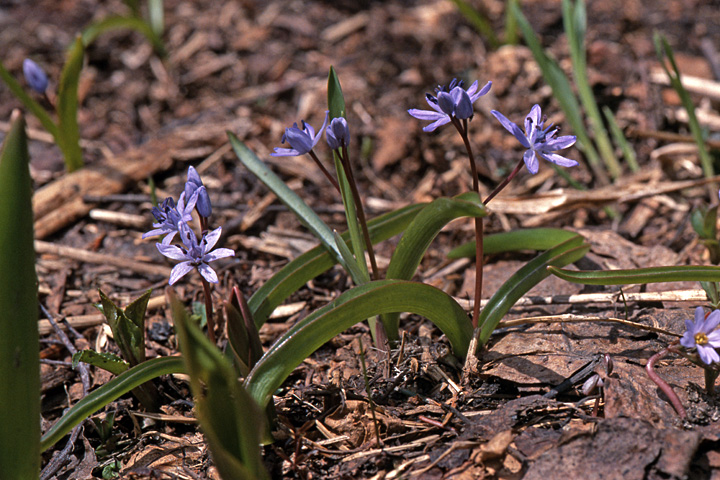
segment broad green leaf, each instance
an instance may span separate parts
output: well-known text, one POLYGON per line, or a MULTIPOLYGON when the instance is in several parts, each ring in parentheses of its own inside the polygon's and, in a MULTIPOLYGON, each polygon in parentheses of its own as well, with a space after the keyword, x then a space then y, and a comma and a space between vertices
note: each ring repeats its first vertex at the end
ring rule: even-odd
POLYGON ((38 292, 33 241, 33 213, 31 199, 32 194, 25 122, 21 114, 15 111, 0 154, 0 352, 0 463, 1 477, 11 479, 38 478, 40 465, 40 384, 38 318, 38 292))
POLYGON ((57 143, 58 134, 58 130, 57 126, 51 117, 43 107, 29 95, 17 80, 6 70, 4 66, 0 62, 0 79, 2 79, 11 91, 23 104, 32 114, 36 116, 46 130, 54 137, 57 143))
POLYGON ((345 292, 325 307, 317 310, 296 324, 270 347, 246 378, 245 384, 253 398, 262 406, 267 405, 273 393, 301 362, 330 339, 359 322, 376 315, 395 312, 410 312, 426 317, 442 330, 449 340, 456 355, 462 356, 466 354, 472 332, 471 322, 464 310, 452 297, 429 285, 401 280, 380 280, 361 285, 345 292))
POLYGON ((161 56, 165 56, 166 53, 164 45, 160 37, 154 30, 150 24, 140 17, 132 16, 110 16, 93 23, 84 29, 82 33, 82 41, 86 48, 92 43, 102 34, 113 30, 126 29, 133 30, 143 35, 152 45, 156 53, 161 56))
MULTIPOLYGON (((370 278, 367 269, 363 270, 358 266, 352 253, 343 239, 335 230, 334 232, 334 236, 337 247, 350 270, 352 278, 362 279, 356 284, 363 284, 369 282, 370 278)), ((364 263, 364 254, 362 259, 364 263)))
POLYGON ((582 258, 588 251, 590 247, 585 243, 583 236, 577 235, 572 238, 541 254, 522 267, 505 282, 490 299, 481 312, 478 323, 480 327, 478 339, 478 345, 484 345, 488 340, 502 318, 518 300, 532 288, 549 275, 548 266, 565 266, 582 258))
POLYGON ((84 59, 84 45, 81 36, 78 36, 69 49, 66 56, 66 61, 61 74, 58 91, 57 109, 59 134, 56 140, 63 153, 67 170, 71 172, 83 167, 83 158, 80 146, 80 135, 77 121, 78 101, 78 85, 84 59))
MULTIPOLYGON (((452 198, 440 198, 435 200, 422 209, 406 229, 395 250, 388 267, 386 278, 410 280, 415 273, 428 247, 440 231, 451 221, 461 217, 485 217, 487 213, 481 199, 475 192, 468 192, 452 198)), ((398 333, 399 313, 393 313, 383 316, 383 321, 389 342, 394 342, 398 340, 398 333)))
POLYGON ((74 427, 96 412, 130 391, 146 382, 162 375, 180 373, 186 373, 182 357, 159 357, 148 360, 137 366, 130 369, 109 381, 89 394, 69 409, 46 433, 41 440, 41 451, 45 451, 56 443, 74 427))
MULTIPOLYGON (((577 235, 576 233, 564 229, 548 228, 531 228, 486 235, 483 242, 483 250, 485 255, 489 255, 506 252, 524 250, 535 250, 539 251, 551 248, 577 235)), ((448 258, 453 259, 466 257, 470 258, 474 258, 475 254, 475 241, 471 241, 453 249, 447 254, 448 258)))
POLYGON ((118 375, 129 369, 130 365, 128 363, 118 356, 108 352, 99 352, 90 349, 86 349, 75 353, 72 357, 72 367, 76 369, 79 362, 83 362, 110 372, 114 375, 118 375))
POLYGON ((129 318, 125 310, 118 307, 100 290, 98 290, 101 301, 99 308, 105 317, 111 329, 114 339, 120 350, 122 355, 129 363, 132 367, 145 361, 145 343, 144 318, 145 308, 151 292, 151 289, 134 302, 134 306, 129 306, 130 310, 135 318, 129 318), (142 313, 142 317, 137 317, 138 313, 142 313))
POLYGON ((231 144, 240 161, 282 201, 287 207, 310 231, 328 250, 339 263, 345 268, 344 262, 335 244, 332 231, 306 203, 294 192, 263 162, 242 142, 233 134, 233 133, 227 132, 231 144))
POLYGON ((328 82, 328 105, 330 114, 330 118, 346 117, 346 108, 341 86, 334 67, 330 67, 328 82))
MULTIPOLYGON (((257 327, 261 327, 275 308, 310 280, 331 268, 336 262, 324 247, 318 246, 301 255, 289 263, 277 272, 258 289, 249 300, 248 303, 257 327)), ((418 212, 423 208, 425 204, 413 204, 388 213, 369 221, 369 230, 372 241, 376 243, 387 239, 403 231, 418 212)), ((345 232, 341 236, 346 242, 350 235, 345 232)))
POLYGON ((221 476, 226 479, 245 479, 268 478, 267 472, 264 468, 260 453, 260 435, 264 428, 262 413, 252 398, 240 383, 231 365, 216 346, 206 338, 198 326, 190 321, 182 303, 171 293, 172 314, 195 402, 196 412, 211 451, 214 462, 221 476))
POLYGON ((720 282, 720 267, 716 266, 662 266, 657 267, 601 271, 571 271, 553 267, 547 268, 552 274, 571 282, 592 285, 615 285, 656 283, 682 281, 699 281, 720 282))

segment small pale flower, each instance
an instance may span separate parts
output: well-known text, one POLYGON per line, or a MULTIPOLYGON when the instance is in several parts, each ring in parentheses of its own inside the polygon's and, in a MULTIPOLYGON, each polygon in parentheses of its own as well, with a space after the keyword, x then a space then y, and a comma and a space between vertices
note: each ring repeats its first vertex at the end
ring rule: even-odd
POLYGON ((162 203, 160 207, 152 207, 152 213, 157 222, 153 224, 154 229, 147 232, 142 235, 142 239, 158 235, 166 235, 162 242, 164 244, 170 244, 174 237, 179 232, 179 224, 182 222, 188 222, 192 220, 192 211, 196 204, 198 197, 197 192, 193 193, 189 201, 185 204, 185 191, 180 196, 177 206, 171 197, 166 198, 162 203))
POLYGON ((453 118, 463 120, 472 118, 474 114, 473 107, 473 103, 480 97, 488 93, 493 82, 488 82, 482 89, 478 90, 478 81, 475 81, 467 90, 463 89, 463 80, 454 79, 448 86, 438 86, 436 89, 436 97, 431 94, 426 94, 426 100, 433 111, 414 109, 407 110, 410 115, 421 120, 426 120, 434 122, 422 128, 425 132, 431 132, 441 126, 451 122, 453 118))
POLYGON ((197 191, 197 200, 196 207, 199 215, 206 218, 210 217, 212 213, 212 209, 210 199, 207 191, 197 171, 194 167, 190 166, 188 170, 187 179, 184 192, 185 194, 185 198, 191 198, 197 191))
POLYGON ((528 149, 522 157, 531 174, 537 174, 539 167, 539 158, 566 167, 577 166, 578 162, 564 157, 554 152, 572 146, 576 141, 576 136, 557 136, 558 127, 551 131, 553 125, 544 126, 544 119, 539 105, 534 105, 525 120, 525 132, 499 112, 494 110, 490 112, 499 120, 504 128, 514 135, 523 146, 528 149))
POLYGON ((281 143, 288 142, 292 148, 284 148, 276 147, 270 156, 296 156, 305 154, 311 151, 319 141, 327 123, 329 112, 326 112, 326 116, 323 124, 316 134, 312 126, 302 121, 302 129, 298 127, 297 123, 294 123, 292 127, 286 129, 284 134, 281 139, 281 143))
POLYGON ((329 146, 333 151, 349 145, 350 139, 349 127, 345 118, 343 117, 339 117, 331 119, 332 120, 326 129, 326 139, 329 146))
POLYGON ((181 221, 179 229, 184 248, 174 245, 158 243, 157 248, 162 255, 181 262, 173 267, 169 280, 171 286, 194 268, 210 283, 218 283, 219 280, 216 273, 207 263, 236 254, 233 250, 226 248, 219 248, 212 251, 221 234, 222 226, 204 235, 199 243, 195 234, 186 223, 181 221))
POLYGON ((687 349, 697 348, 698 354, 703 362, 708 365, 714 362, 720 362, 720 357, 715 349, 720 348, 720 330, 716 330, 720 322, 720 310, 714 310, 706 317, 703 307, 697 307, 695 313, 695 321, 685 320, 686 331, 680 341, 681 345, 687 349))
POLYGON ((32 60, 28 59, 24 59, 23 64, 23 74, 29 86, 38 93, 44 93, 48 86, 48 77, 42 68, 32 60))

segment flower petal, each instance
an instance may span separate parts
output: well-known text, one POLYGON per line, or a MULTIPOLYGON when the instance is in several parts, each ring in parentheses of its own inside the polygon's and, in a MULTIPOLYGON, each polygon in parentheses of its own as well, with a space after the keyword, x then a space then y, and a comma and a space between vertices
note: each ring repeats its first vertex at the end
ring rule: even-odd
POLYGON ((527 167, 529 172, 534 175, 538 172, 539 166, 539 162, 537 156, 533 150, 526 150, 523 156, 523 159, 527 167))
POLYGON ((520 143, 526 148, 531 148, 531 145, 525 135, 519 127, 508 119, 501 113, 497 111, 494 110, 490 111, 506 130, 513 134, 520 143))
POLYGON ((408 113, 415 118, 422 120, 436 121, 443 118, 448 116, 443 113, 439 113, 434 111, 430 111, 417 109, 409 109, 408 113))
POLYGON ((188 261, 177 264, 172 270, 169 280, 169 285, 173 285, 181 278, 193 269, 193 267, 189 261, 188 261))
POLYGON ((187 257, 185 253, 182 249, 175 245, 164 244, 162 243, 157 243, 156 246, 160 253, 165 256, 172 259, 177 260, 187 260, 187 257))
POLYGON ((218 248, 203 257, 204 262, 211 262, 219 259, 228 257, 235 256, 235 252, 231 249, 227 248, 218 248))
POLYGON ((215 245, 219 239, 222 231, 222 227, 218 227, 218 228, 208 233, 204 237, 205 243, 205 247, 203 253, 208 253, 215 245))
POLYGON ((216 273, 212 268, 205 264, 199 264, 198 269, 199 273, 210 283, 216 283, 214 284, 220 283, 216 273))
POLYGON ((540 151, 542 152, 538 152, 539 156, 545 160, 556 164, 565 167, 570 167, 577 166, 578 162, 567 158, 555 153, 547 153, 540 151))
POLYGON ((708 334, 714 331, 720 324, 720 310, 714 310, 706 317, 703 331, 708 334))
POLYGON ((576 143, 576 136, 568 135, 570 136, 563 136, 550 140, 545 143, 546 148, 552 151, 561 150, 570 147, 576 143))
POLYGON ((423 131, 427 132, 431 132, 433 131, 439 127, 449 123, 451 121, 449 116, 446 115, 439 119, 437 121, 423 128, 423 131))
POLYGON ((287 148, 275 147, 274 152, 269 155, 278 157, 283 156, 297 156, 301 155, 301 153, 294 149, 287 148))
POLYGON ((698 353, 702 361, 708 365, 714 362, 720 362, 720 357, 715 349, 711 347, 707 346, 698 345, 698 353))

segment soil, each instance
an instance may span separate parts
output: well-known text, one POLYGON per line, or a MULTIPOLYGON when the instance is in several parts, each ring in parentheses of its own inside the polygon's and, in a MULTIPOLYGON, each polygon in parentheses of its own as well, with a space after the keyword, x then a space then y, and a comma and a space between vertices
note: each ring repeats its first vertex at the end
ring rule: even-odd
MULTIPOLYGON (((308 157, 269 157, 291 123, 305 120, 317 128, 324 119, 328 70, 334 65, 342 84, 352 136, 350 151, 370 217, 407 205, 467 191, 472 184, 463 142, 450 125, 428 134, 406 110, 425 107, 425 93, 456 78, 494 82, 490 93, 476 102, 469 136, 478 158, 482 194, 487 195, 518 161, 523 150, 489 112, 496 109, 519 124, 535 103, 566 133, 571 132, 529 49, 521 43, 494 48, 449 1, 169 0, 164 3, 167 58, 160 59, 143 36, 123 29, 102 35, 88 49, 81 79, 79 118, 86 168, 67 175, 60 153, 35 117, 28 114, 32 176, 34 183, 40 301, 53 317, 75 326, 73 348, 118 353, 109 329, 96 310, 99 289, 123 306, 150 288, 155 289, 147 320, 147 357, 171 355, 179 351, 163 293, 172 264, 158 254, 154 240, 140 238, 151 226, 150 178, 160 199, 181 194, 188 166, 197 167, 213 201, 212 227, 223 226, 222 246, 235 249, 236 257, 217 262, 220 281, 213 293, 218 305, 237 284, 248 297, 285 263, 317 244, 311 235, 239 161, 228 145, 226 130, 236 134, 334 228, 345 230, 340 199, 308 157)), ((688 413, 684 421, 644 371, 649 358, 676 340, 697 306, 708 306, 696 282, 617 287, 582 287, 550 276, 515 306, 480 354, 478 370, 461 384, 462 360, 451 355, 446 341, 432 324, 416 316, 402 317, 403 357, 369 349, 365 381, 358 352, 372 343, 366 323, 357 325, 326 344, 294 371, 274 398, 278 418, 274 443, 263 447, 263 459, 273 478, 552 478, 617 479, 720 478, 720 406, 716 394, 706 394, 703 371, 678 355, 668 355, 655 369, 673 387, 688 413), (580 389, 593 372, 604 378, 604 392, 587 397, 580 389), (568 314, 585 321, 538 321, 535 317, 568 314), (605 355, 613 359, 612 373, 602 367, 605 355), (612 316, 635 324, 598 320, 612 316), (367 385, 376 407, 371 413, 367 385)), ((587 58, 589 79, 599 104, 611 108, 638 158, 639 173, 623 164, 623 175, 610 185, 595 175, 577 147, 563 152, 581 163, 567 173, 590 190, 575 191, 544 162, 534 177, 524 169, 493 203, 485 227, 487 234, 525 227, 563 227, 583 234, 593 247, 578 269, 609 269, 711 263, 688 218, 698 205, 717 205, 717 191, 706 187, 679 97, 660 80, 652 33, 666 34, 683 75, 699 79, 701 87, 691 95, 711 141, 720 129, 718 85, 720 78, 720 7, 714 0, 588 1, 587 58)), ((219 478, 195 418, 187 378, 170 376, 155 381, 163 400, 161 415, 147 413, 131 394, 111 404, 94 418, 116 412, 110 440, 103 442, 91 423, 43 453, 44 478, 100 478, 109 465, 124 478, 219 478)), ((56 92, 66 47, 90 21, 128 12, 122 1, 45 1, 0 3, 0 38, 3 65, 21 81, 22 60, 29 56, 47 70, 51 92, 56 92)), ((42 427, 46 429, 87 392, 108 381, 112 375, 92 367, 87 386, 70 363, 71 354, 41 314, 42 427)), ((449 250, 474 238, 472 222, 460 219, 445 229, 431 245, 415 277, 464 301, 473 296, 474 262, 448 259, 449 250)), ((259 331, 265 348, 296 322, 352 286, 346 274, 337 267, 308 283, 259 331)), ((570 63, 560 1, 525 0, 521 7, 547 50, 569 75, 570 63)), ((486 299, 534 254, 525 252, 487 256, 484 293, 486 299)), ((505 1, 469 1, 489 18, 494 31, 503 37, 505 1)), ((173 288, 186 305, 202 300, 202 286, 193 272, 173 288)), ((0 119, 21 105, 4 86, 0 87, 0 119)), ((398 238, 378 246, 379 267, 385 268, 398 238)), ((52 94, 36 98, 48 107, 56 100, 52 94)), ((219 330, 218 345, 225 346, 228 337, 219 330)))

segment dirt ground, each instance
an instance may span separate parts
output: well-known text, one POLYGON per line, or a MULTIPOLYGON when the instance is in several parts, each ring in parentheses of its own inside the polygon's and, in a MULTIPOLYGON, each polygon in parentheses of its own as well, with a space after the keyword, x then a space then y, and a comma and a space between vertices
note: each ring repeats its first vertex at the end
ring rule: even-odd
MULTIPOLYGON (((467 192, 472 183, 462 142, 450 126, 428 135, 406 109, 425 108, 424 94, 455 77, 493 83, 491 93, 477 101, 470 130, 481 176, 481 191, 487 195, 516 163, 523 151, 490 114, 493 108, 519 123, 535 103, 568 134, 570 130, 528 47, 507 45, 493 50, 450 1, 170 0, 165 2, 167 59, 159 59, 143 36, 122 30, 103 35, 89 48, 81 80, 79 120, 87 168, 76 175, 65 174, 61 156, 35 118, 29 115, 40 299, 51 314, 75 326, 74 347, 118 352, 95 306, 99 288, 122 305, 153 287, 148 322, 148 357, 171 355, 178 351, 163 293, 172 264, 157 253, 154 239, 140 239, 152 223, 149 178, 153 178, 160 199, 180 195, 188 166, 197 167, 214 203, 212 225, 223 226, 222 245, 236 250, 236 258, 218 262, 220 282, 214 293, 219 303, 237 283, 248 297, 279 268, 317 243, 298 222, 237 160, 226 139, 230 129, 276 171, 331 227, 344 230, 341 202, 308 157, 268 157, 288 126, 303 119, 317 128, 324 118, 328 68, 337 69, 347 104, 357 176, 371 217, 411 203, 467 192)), ((378 447, 359 359, 359 340, 370 346, 369 328, 362 323, 335 338, 296 369, 275 398, 279 420, 274 444, 264 447, 264 459, 273 478, 465 478, 720 479, 720 402, 704 393, 703 370, 672 354, 658 364, 657 371, 673 386, 689 414, 683 422, 644 371, 647 360, 681 334, 696 305, 707 305, 694 282, 638 286, 618 287, 583 287, 550 277, 509 313, 508 320, 551 315, 622 318, 666 333, 605 321, 503 324, 480 357, 480 373, 458 388, 462 362, 448 354, 447 342, 432 324, 414 316, 403 317, 404 357, 384 376, 386 356, 368 351, 368 371, 383 447, 378 447), (579 391, 592 371, 605 375, 600 357, 610 354, 615 364, 597 404, 579 391)), ((651 36, 657 30, 668 36, 683 74, 700 80, 692 97, 711 140, 720 132, 720 4, 714 0, 588 1, 588 73, 598 103, 611 108, 637 154, 641 172, 624 174, 612 187, 595 178, 576 147, 565 153, 582 163, 569 174, 592 190, 580 195, 544 163, 535 177, 524 170, 499 197, 484 227, 491 233, 522 227, 565 227, 582 233, 593 247, 578 269, 605 269, 710 263, 688 220, 692 208, 717 202, 717 195, 699 183, 702 173, 678 96, 662 82, 651 36), (621 214, 609 219, 605 205, 621 214)), ((217 478, 208 449, 194 420, 189 386, 181 376, 156 380, 165 401, 160 414, 148 414, 130 394, 104 410, 117 413, 111 442, 103 443, 90 421, 68 445, 67 437, 44 454, 44 467, 57 460, 46 478, 99 478, 110 463, 125 478, 217 478)), ((56 90, 66 47, 90 20, 127 12, 121 0, 0 1, 0 41, 3 65, 20 79, 23 58, 30 57, 46 69, 56 90)), ((83 384, 56 332, 41 319, 42 409, 44 430, 85 394, 83 384)), ((415 277, 463 300, 472 297, 473 262, 448 260, 448 250, 473 238, 471 221, 452 222, 432 245, 415 277)), ((265 348, 296 321, 350 287, 349 278, 337 267, 303 287, 260 331, 265 348)), ((570 63, 559 1, 524 0, 523 11, 550 52, 569 73, 570 63)), ((532 254, 488 256, 484 291, 487 298, 532 254)), ((502 37, 505 1, 470 1, 485 13, 502 37)), ((189 304, 202 298, 202 286, 190 276, 176 285, 177 295, 189 304)), ((0 120, 21 105, 3 84, 0 88, 0 120)), ((380 268, 386 266, 397 237, 377 247, 380 268)), ((90 370, 91 389, 111 378, 106 372, 90 370)))

